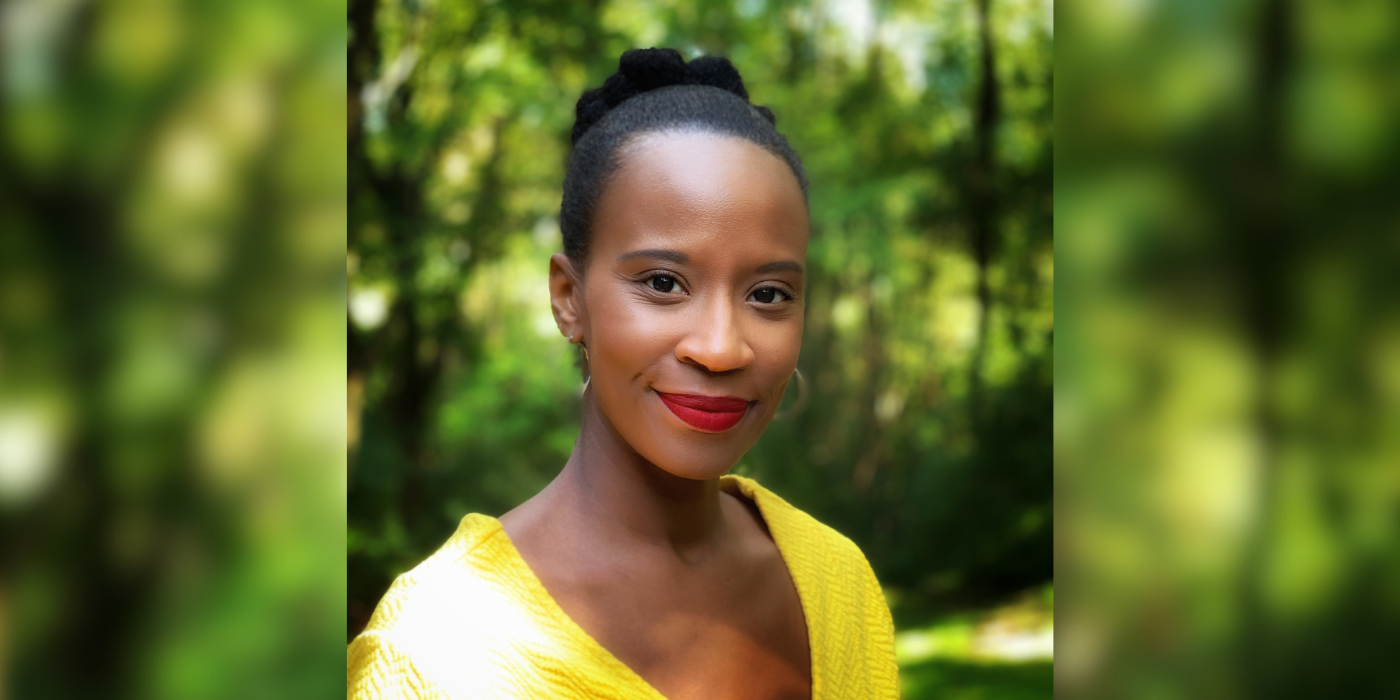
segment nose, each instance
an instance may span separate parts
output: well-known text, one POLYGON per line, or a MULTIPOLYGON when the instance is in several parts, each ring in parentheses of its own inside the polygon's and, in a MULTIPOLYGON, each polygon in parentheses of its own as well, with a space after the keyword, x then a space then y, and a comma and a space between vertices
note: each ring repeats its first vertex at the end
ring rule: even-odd
POLYGON ((746 368, 754 362, 754 353, 742 331, 740 313, 728 299, 715 298, 702 306, 703 310, 691 318, 691 326, 675 349, 676 358, 683 363, 697 366, 711 373, 723 373, 746 368))

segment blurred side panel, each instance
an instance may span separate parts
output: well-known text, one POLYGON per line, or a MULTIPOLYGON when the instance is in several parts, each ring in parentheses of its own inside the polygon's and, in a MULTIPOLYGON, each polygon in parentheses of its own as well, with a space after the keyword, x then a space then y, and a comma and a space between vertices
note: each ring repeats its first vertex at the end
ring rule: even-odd
POLYGON ((1071 698, 1398 697, 1400 682, 1389 668, 1400 642, 1400 215, 1400 6, 1391 0, 1279 0, 1191 2, 1076 0, 1058 7, 1056 204, 1058 339, 1056 363, 1056 524, 1061 623, 1058 627, 1057 696, 1071 698))
POLYGON ((345 305, 345 3, 332 1, 10 0, 0 5, 0 655, 0 698, 330 698, 342 692, 344 620, 345 305))

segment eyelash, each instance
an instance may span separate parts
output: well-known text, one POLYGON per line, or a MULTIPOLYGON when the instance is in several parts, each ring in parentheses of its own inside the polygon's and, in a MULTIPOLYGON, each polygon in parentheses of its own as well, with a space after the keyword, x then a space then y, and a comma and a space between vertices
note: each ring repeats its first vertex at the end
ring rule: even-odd
POLYGON ((774 291, 776 295, 781 295, 780 299, 776 298, 771 302, 758 302, 766 306, 771 305, 775 305, 784 301, 792 301, 794 297, 792 294, 776 286, 769 285, 761 287, 750 294, 751 299, 760 292, 766 290, 770 290, 774 291))
MULTIPOLYGON (((639 281, 650 290, 658 294, 668 296, 673 294, 675 290, 669 291, 662 291, 655 288, 653 282, 659 279, 669 279, 677 287, 681 287, 679 279, 673 274, 662 272, 655 272, 647 275, 639 281)), ((765 306, 772 306, 785 301, 791 301, 795 298, 793 294, 779 287, 772 285, 767 285, 755 290, 748 297, 752 298, 760 291, 771 290, 779 297, 771 302, 757 302, 765 306)))
POLYGON ((680 281, 675 275, 663 272, 648 273, 640 282, 650 290, 661 295, 669 295, 673 292, 664 292, 653 287, 652 284, 655 280, 662 279, 670 279, 676 288, 681 288, 680 281))

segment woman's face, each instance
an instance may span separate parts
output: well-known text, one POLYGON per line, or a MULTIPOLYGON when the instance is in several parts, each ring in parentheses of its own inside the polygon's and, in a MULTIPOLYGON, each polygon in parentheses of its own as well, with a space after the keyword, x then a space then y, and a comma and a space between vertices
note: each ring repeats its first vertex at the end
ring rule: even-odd
POLYGON ((551 273, 551 292, 562 331, 585 344, 589 354, 590 392, 613 431, 646 460, 675 475, 696 480, 717 477, 732 467, 757 439, 774 414, 798 360, 803 324, 804 264, 809 232, 806 206, 798 182, 785 162, 744 139, 701 133, 644 134, 622 150, 622 163, 596 209, 587 267, 580 276, 562 255, 554 257, 551 273))

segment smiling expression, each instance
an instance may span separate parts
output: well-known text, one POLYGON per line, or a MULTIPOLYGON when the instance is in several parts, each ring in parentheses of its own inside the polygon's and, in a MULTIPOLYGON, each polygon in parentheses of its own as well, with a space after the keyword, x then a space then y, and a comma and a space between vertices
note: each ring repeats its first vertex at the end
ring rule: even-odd
POLYGON ((587 264, 581 276, 560 254, 551 268, 551 292, 562 332, 589 348, 590 393, 612 432, 646 460, 672 474, 693 479, 713 479, 728 470, 751 447, 771 419, 797 363, 803 327, 804 264, 808 240, 808 220, 804 196, 787 163, 744 139, 704 133, 663 132, 642 135, 620 151, 621 163, 595 211, 587 264))

